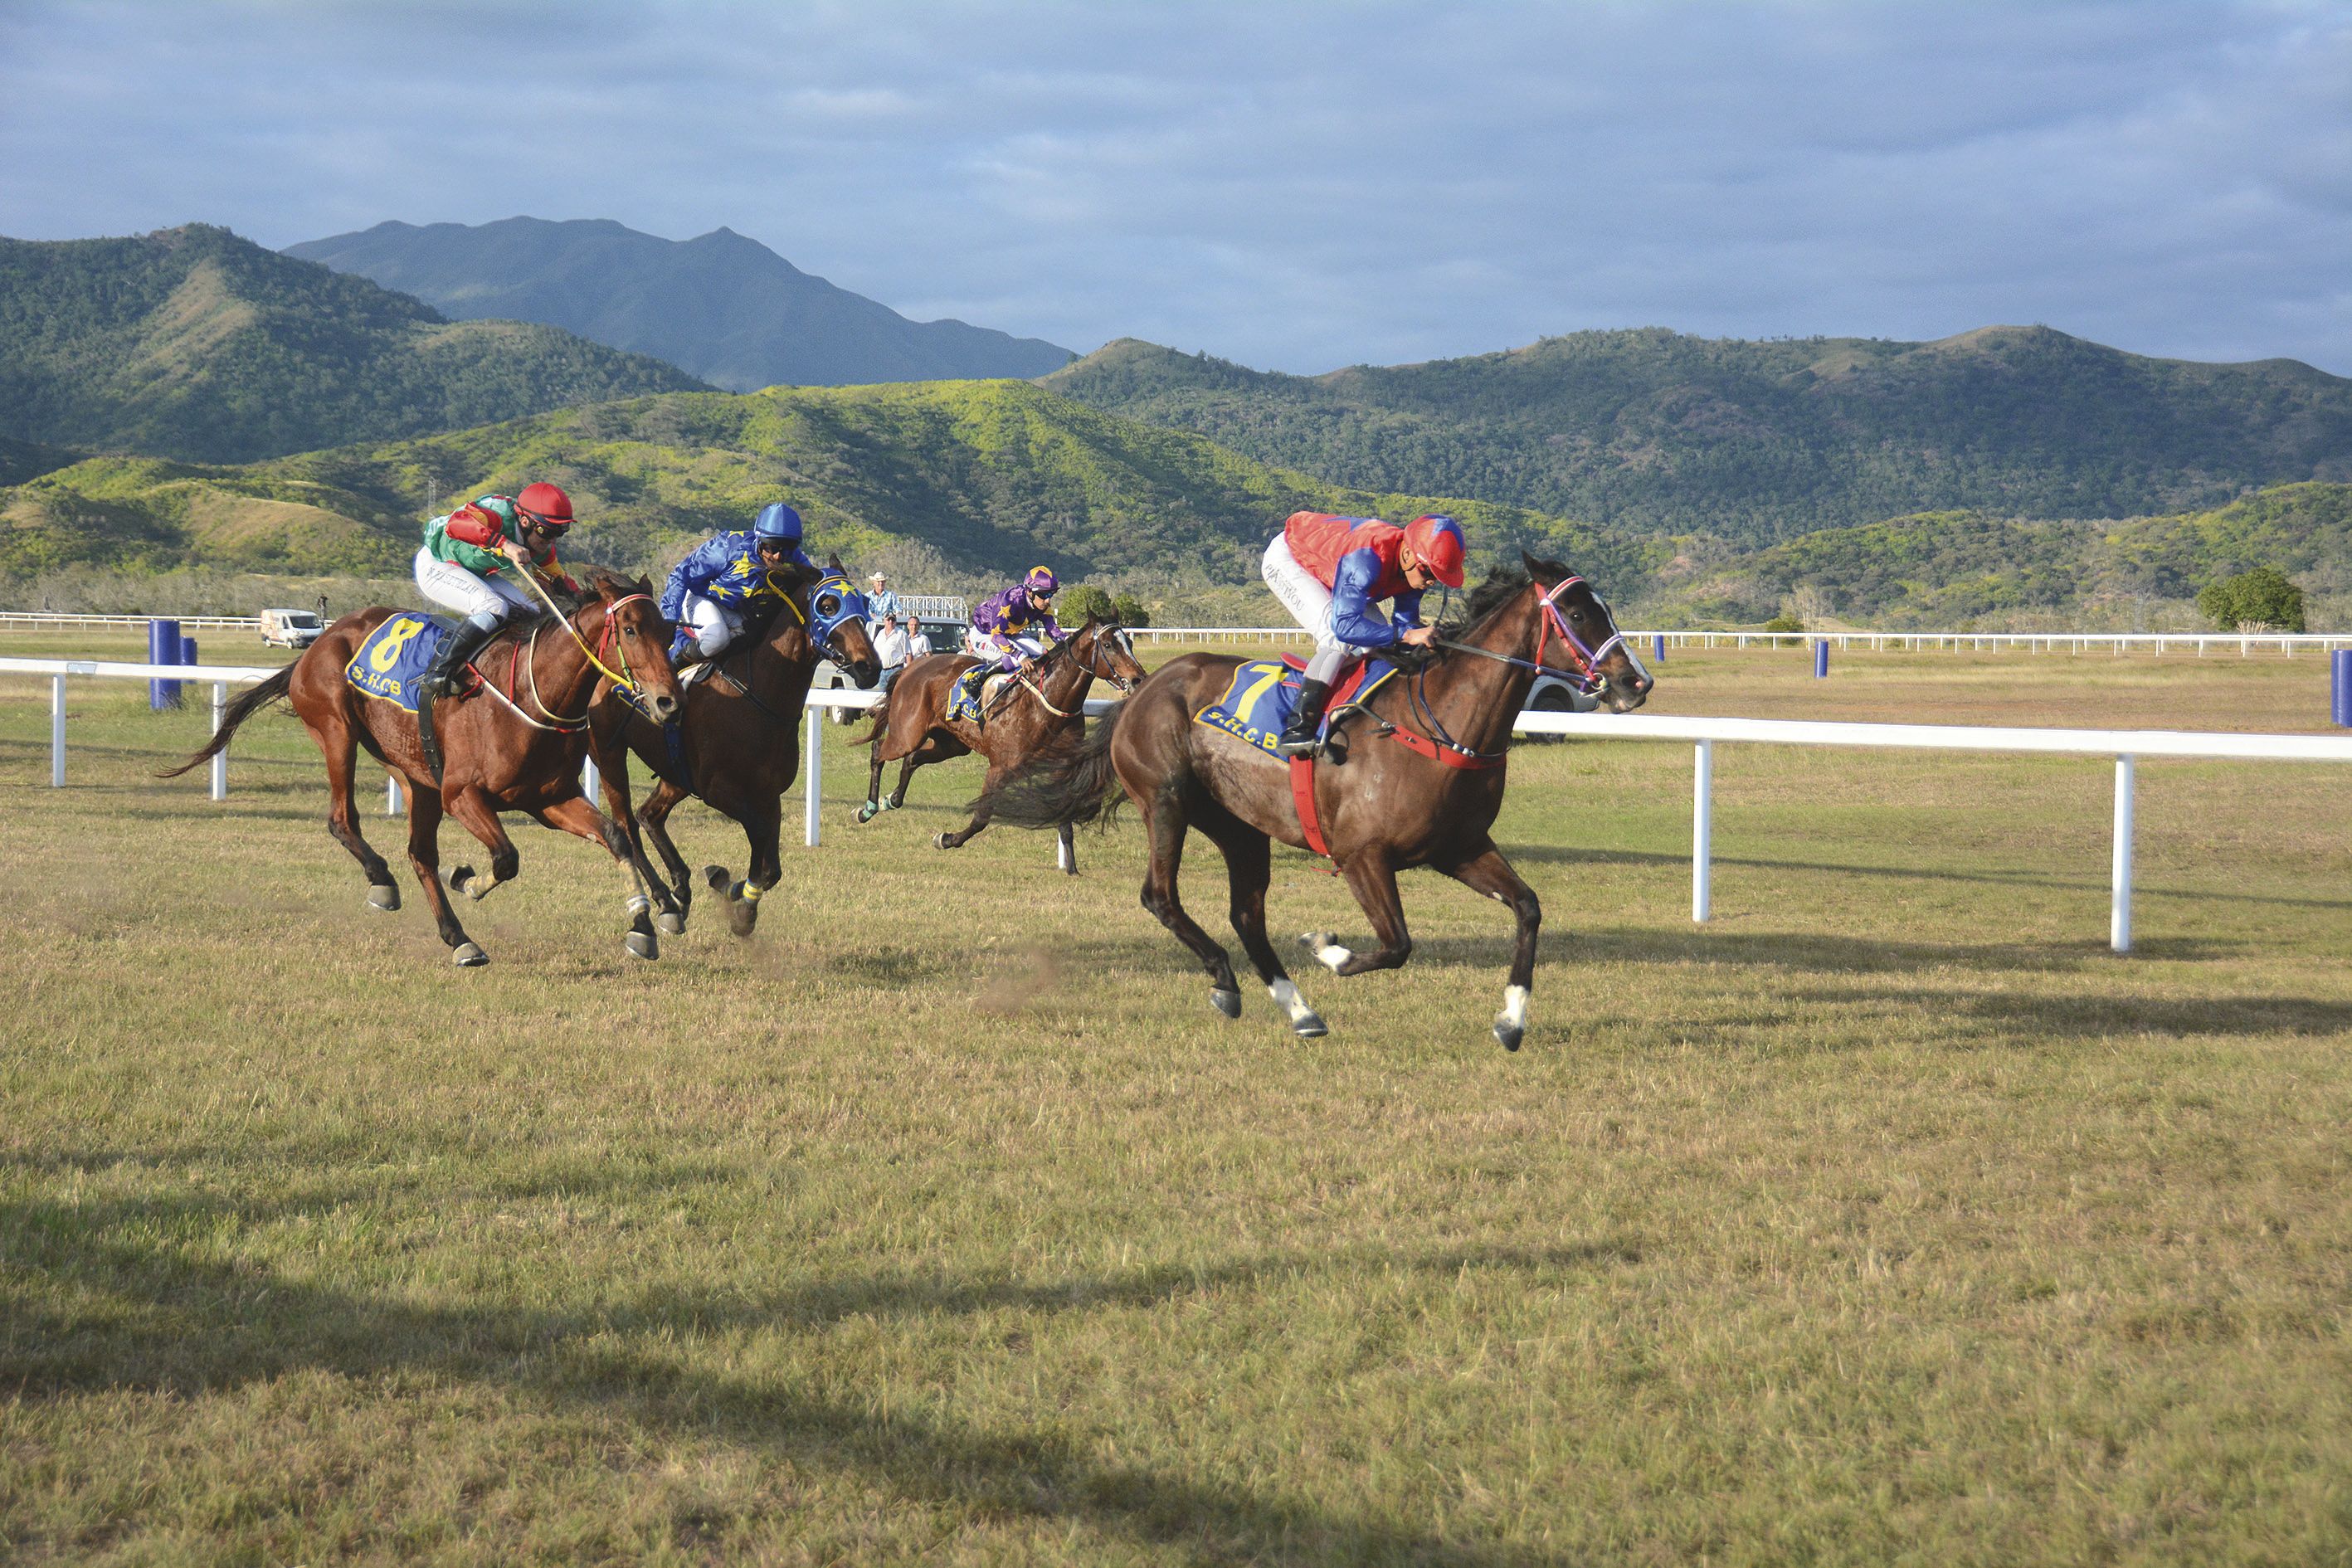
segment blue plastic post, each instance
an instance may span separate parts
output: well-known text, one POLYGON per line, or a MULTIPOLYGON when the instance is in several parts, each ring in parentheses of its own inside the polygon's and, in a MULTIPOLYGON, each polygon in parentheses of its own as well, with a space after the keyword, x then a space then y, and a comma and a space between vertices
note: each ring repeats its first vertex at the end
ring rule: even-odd
POLYGON ((2332 705, 2334 722, 2339 726, 2352 727, 2352 649, 2338 649, 2332 652, 2333 701, 2332 705))
MULTIPOLYGON (((175 665, 182 662, 182 638, 177 619, 151 618, 149 627, 148 662, 152 665, 175 665)), ((151 710, 176 710, 182 703, 181 683, 176 680, 150 678, 151 710)))
POLYGON ((184 636, 181 639, 181 655, 179 662, 184 665, 194 666, 199 662, 197 639, 184 636))
POLYGON ((1654 662, 1664 663, 1666 658, 1666 645, 1663 634, 1655 634, 1654 640, 1654 662))
POLYGON ((1815 679, 1827 679, 1829 665, 1829 646, 1825 638, 1815 642, 1814 675, 1815 679))

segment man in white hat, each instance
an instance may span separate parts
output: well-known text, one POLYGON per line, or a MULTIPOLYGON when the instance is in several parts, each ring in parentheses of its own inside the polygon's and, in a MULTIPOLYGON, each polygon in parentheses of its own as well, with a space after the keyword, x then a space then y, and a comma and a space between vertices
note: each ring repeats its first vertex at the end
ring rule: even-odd
POLYGON ((869 635, 879 629, 887 619, 895 616, 904 620, 904 612, 896 595, 888 587, 887 574, 878 570, 869 574, 866 597, 868 609, 869 635))

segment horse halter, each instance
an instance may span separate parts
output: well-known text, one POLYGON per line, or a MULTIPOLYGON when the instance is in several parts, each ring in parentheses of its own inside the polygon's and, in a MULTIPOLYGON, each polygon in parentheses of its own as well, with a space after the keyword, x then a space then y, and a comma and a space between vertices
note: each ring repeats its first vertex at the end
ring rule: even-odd
POLYGON ((1096 678, 1108 680, 1123 693, 1132 693, 1135 685, 1110 669, 1103 668, 1097 662, 1104 641, 1124 635, 1118 628, 1105 626, 1100 628, 1101 634, 1088 650, 1084 666, 1087 673, 1096 678))
POLYGON ((1596 693, 1608 684, 1607 677, 1599 671, 1600 661, 1623 645, 1622 634, 1615 631, 1597 647, 1588 648, 1570 627, 1558 603, 1558 596, 1570 587, 1586 582, 1580 575, 1570 575, 1540 595, 1545 616, 1539 628, 1535 662, 1541 668, 1546 640, 1556 630, 1577 666, 1574 671, 1562 677, 1586 695, 1596 693))

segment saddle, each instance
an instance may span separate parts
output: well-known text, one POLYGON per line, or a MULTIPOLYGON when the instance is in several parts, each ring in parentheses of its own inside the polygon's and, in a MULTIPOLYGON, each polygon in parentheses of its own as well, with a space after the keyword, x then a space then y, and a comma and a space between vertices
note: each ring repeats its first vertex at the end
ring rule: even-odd
MULTIPOLYGON (((1236 735, 1269 756, 1276 756, 1276 742, 1297 703, 1307 661, 1287 654, 1280 660, 1248 661, 1237 668, 1223 695, 1193 714, 1193 721, 1236 735)), ((1394 666, 1379 658, 1365 658, 1343 668, 1335 681, 1320 731, 1337 763, 1345 755, 1333 732, 1396 672, 1394 666)))
POLYGON ((946 718, 967 721, 977 725, 984 724, 986 716, 1005 691, 1018 678, 1013 674, 993 671, 988 665, 974 665, 957 678, 951 689, 946 718))

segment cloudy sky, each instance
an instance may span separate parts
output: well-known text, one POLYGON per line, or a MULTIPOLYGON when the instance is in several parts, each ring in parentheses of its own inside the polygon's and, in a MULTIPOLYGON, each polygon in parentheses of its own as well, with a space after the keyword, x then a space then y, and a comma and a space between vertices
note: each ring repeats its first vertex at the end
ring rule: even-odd
POLYGON ((2352 375, 2352 0, 1737 4, 1100 0, 1075 3, 631 4, 423 0, 247 4, 0 0, 0 234, 28 239, 122 234, 205 219, 277 247, 378 223, 605 216, 673 238, 730 226, 810 270, 919 319, 950 315, 1086 351, 1123 334, 1294 372, 1486 352, 1580 328, 1660 325, 1705 335, 1938 337, 1990 322, 2038 322, 2137 352, 2218 361, 2287 356, 2352 375))

